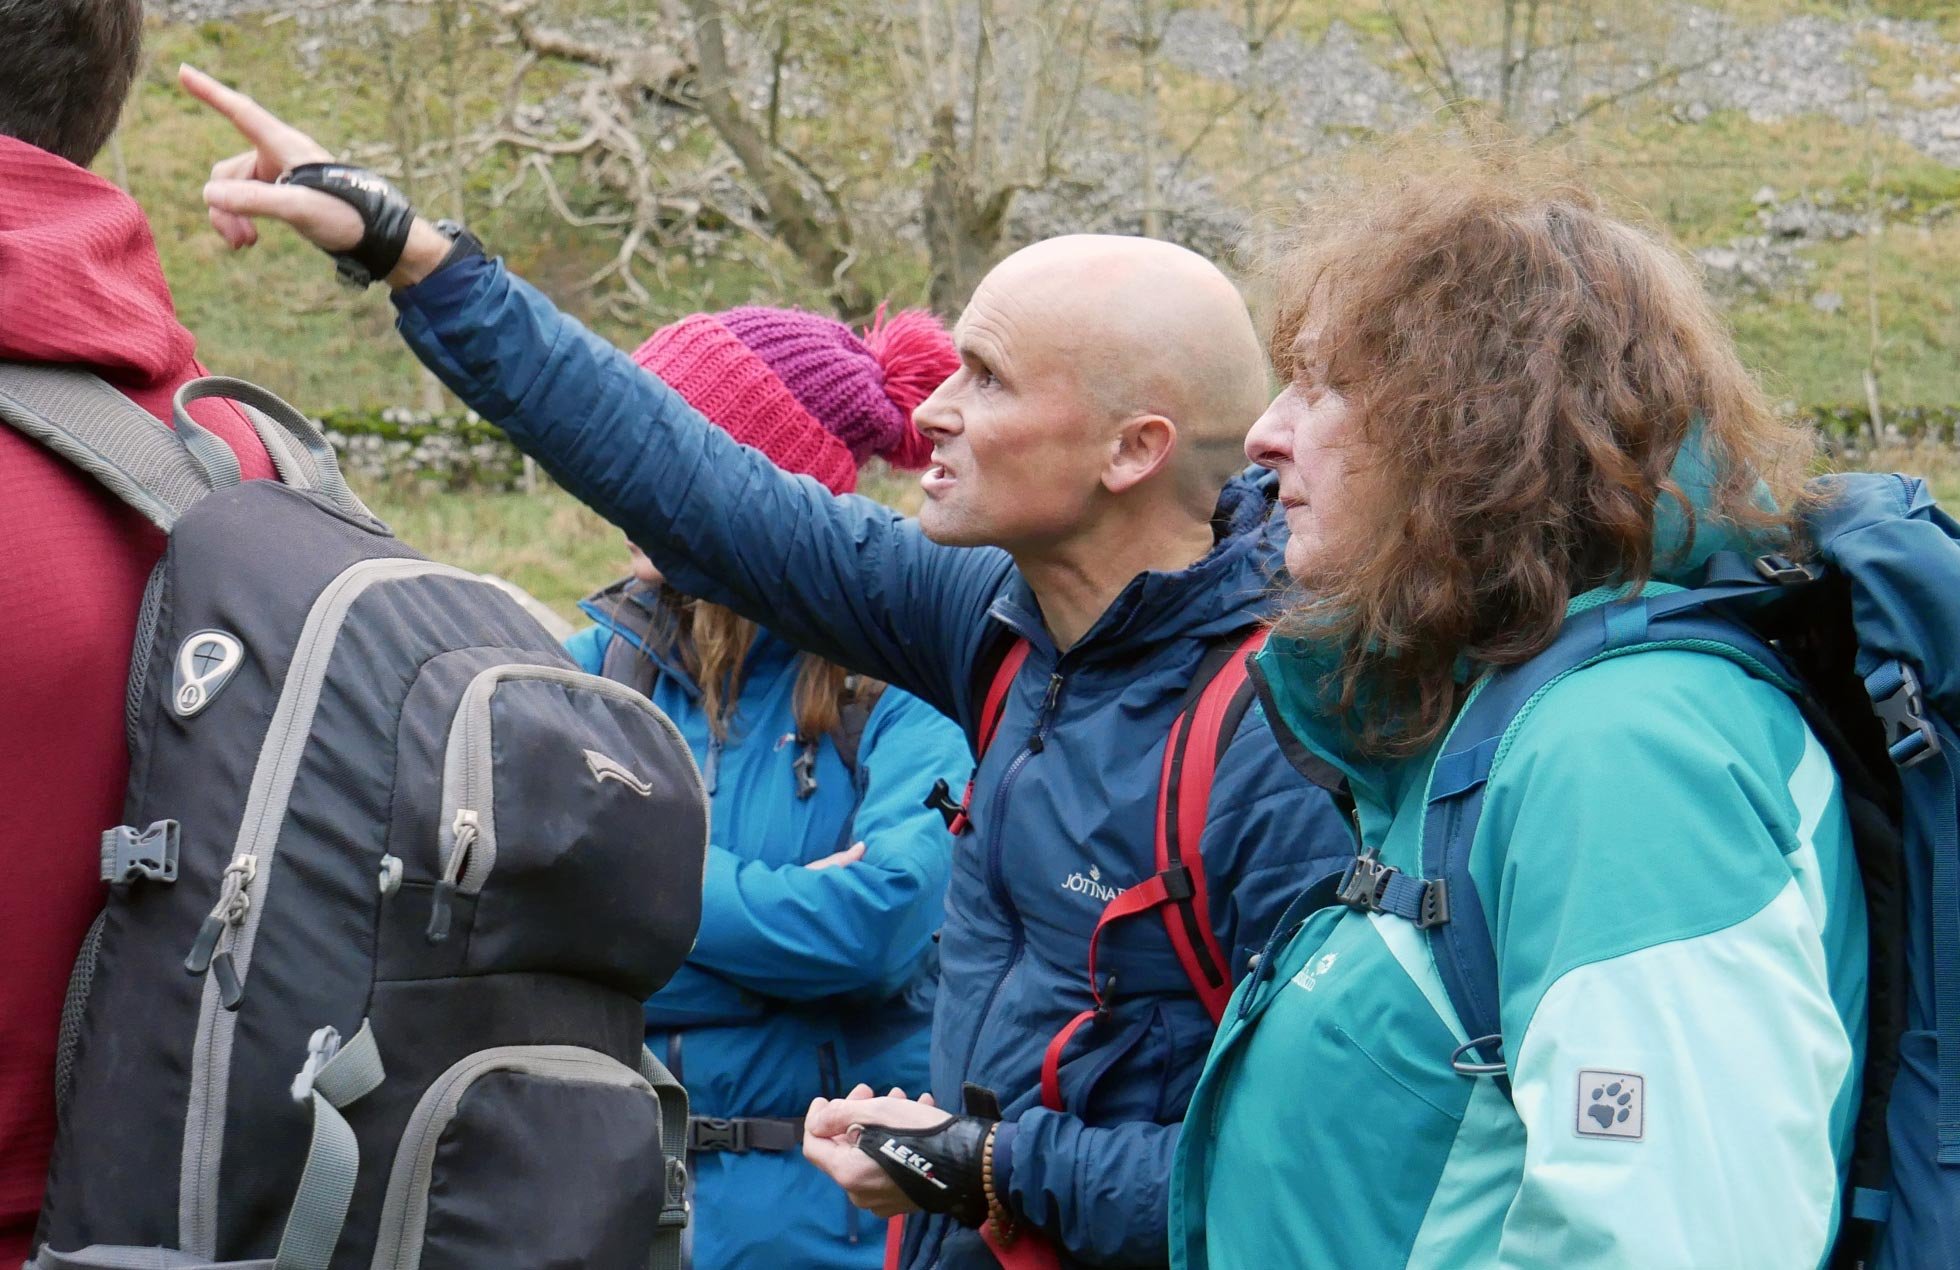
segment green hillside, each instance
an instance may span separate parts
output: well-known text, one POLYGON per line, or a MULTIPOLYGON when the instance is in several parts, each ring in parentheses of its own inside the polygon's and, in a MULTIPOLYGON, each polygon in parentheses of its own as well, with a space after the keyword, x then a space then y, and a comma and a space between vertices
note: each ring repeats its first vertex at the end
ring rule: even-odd
MULTIPOLYGON (((521 163, 522 149, 493 145, 456 159, 521 101, 529 135, 570 139, 585 127, 590 105, 634 93, 562 59, 539 59, 513 88, 523 50, 484 0, 440 0, 340 17, 332 6, 233 13, 232 0, 166 0, 151 24, 147 61, 116 142, 97 165, 148 209, 177 302, 209 365, 266 383, 312 411, 447 404, 393 335, 386 297, 343 290, 318 255, 282 232, 235 256, 207 228, 198 192, 212 162, 239 148, 226 127, 175 90, 174 67, 187 60, 251 92, 331 146, 384 166, 405 150, 419 156, 402 180, 422 208, 462 216, 517 269, 609 338, 630 347, 661 323, 692 310, 755 301, 825 307, 825 292, 770 234, 735 165, 700 119, 645 99, 626 109, 657 186, 671 180, 674 196, 636 261, 640 298, 617 279, 588 283, 618 252, 618 229, 567 218, 619 219, 618 157, 551 155, 521 163)), ((1960 405, 1960 316, 1960 21, 1954 6, 1899 0, 1873 8, 1812 0, 1741 0, 1634 15, 1581 51, 1546 47, 1538 87, 1552 115, 1519 109, 1518 128, 1543 134, 1623 202, 1642 209, 1702 256, 1746 354, 1779 399, 1795 406, 1862 406, 1875 326, 1884 407, 1960 405)), ((1170 19, 1156 68, 1155 143, 1167 235, 1227 256, 1253 205, 1278 209, 1340 152, 1452 117, 1434 88, 1438 48, 1469 90, 1491 98, 1499 0, 1447 6, 1406 0, 1203 0, 1154 6, 1170 19), (1231 24, 1260 8, 1277 15, 1261 133, 1246 127, 1251 91, 1231 24), (1394 15, 1428 17, 1415 49, 1394 15)), ((918 227, 928 168, 896 69, 865 50, 865 31, 895 42, 899 9, 851 0, 755 0, 734 36, 744 93, 779 118, 781 148, 824 178, 857 225, 854 267, 872 294, 922 303, 931 266, 918 227), (782 58, 772 86, 764 55, 782 58)), ((617 534, 555 494, 469 497, 409 485, 375 494, 410 536, 447 556, 507 573, 561 607, 617 565, 617 534)), ((1114 23, 1080 44, 1080 101, 1049 187, 1023 194, 1000 249, 1065 228, 1136 230, 1143 205, 1124 173, 1140 170, 1137 41, 1114 23)), ((539 0, 541 13, 603 48, 678 48, 652 0, 539 0)), ((1913 460, 1960 487, 1945 455, 1913 460)))

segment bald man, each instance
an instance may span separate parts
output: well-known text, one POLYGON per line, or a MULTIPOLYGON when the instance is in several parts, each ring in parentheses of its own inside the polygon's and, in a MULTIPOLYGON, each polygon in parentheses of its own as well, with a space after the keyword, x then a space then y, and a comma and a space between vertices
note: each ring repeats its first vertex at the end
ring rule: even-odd
MULTIPOLYGON (((1198 852, 1209 885, 1195 897, 1156 864, 1159 789, 1168 736, 1195 683, 1256 631, 1273 593, 1285 536, 1266 473, 1227 478, 1213 456, 1236 445, 1265 404, 1264 360, 1245 306, 1229 280, 1197 255, 1159 241, 1091 236, 1052 239, 1016 253, 985 278, 955 330, 962 366, 914 415, 934 446, 919 521, 785 473, 702 418, 680 397, 461 237, 409 218, 399 195, 337 197, 267 180, 327 153, 241 96, 190 72, 185 86, 236 122, 255 149, 219 164, 205 193, 215 227, 236 247, 253 241, 252 216, 278 218, 390 284, 408 344, 455 392, 642 548, 682 591, 730 606, 808 650, 911 691, 960 721, 982 752, 954 838, 928 1096, 838 1090, 807 1108, 805 1154, 875 1216, 905 1215, 897 1265, 1164 1265, 1170 1164, 1182 1117, 1230 983, 1245 971, 1291 898, 1353 856, 1352 839, 1328 796, 1297 777, 1252 708, 1222 735, 1198 852), (1096 949, 1100 1012, 1087 977, 1092 933, 1121 894, 1160 899, 1105 927, 1096 949)), ((819 1072, 847 1060, 812 1047, 807 1059, 819 1072)))

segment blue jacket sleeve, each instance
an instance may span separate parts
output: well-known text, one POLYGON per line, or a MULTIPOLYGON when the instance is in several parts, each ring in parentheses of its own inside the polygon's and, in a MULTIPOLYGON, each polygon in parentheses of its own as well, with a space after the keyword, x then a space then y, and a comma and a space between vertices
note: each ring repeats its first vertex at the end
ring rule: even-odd
POLYGON ((400 330, 417 356, 472 408, 500 427, 569 491, 626 532, 682 590, 735 609, 808 651, 904 688, 955 717, 965 717, 970 669, 986 627, 983 617, 1012 565, 1002 551, 937 547, 908 519, 861 496, 834 496, 811 478, 789 475, 706 420, 665 384, 553 306, 549 299, 493 261, 470 257, 394 295, 400 330))
POLYGON ((916 971, 941 920, 953 848, 939 814, 924 807, 922 797, 935 779, 954 780, 969 762, 963 736, 952 722, 915 698, 895 689, 884 692, 867 724, 858 760, 867 782, 846 842, 865 842, 865 857, 853 863, 814 871, 800 865, 770 866, 719 847, 710 848, 699 937, 690 961, 762 995, 799 1001, 862 991, 885 997, 903 987, 916 971))
POLYGON ((564 646, 568 654, 581 670, 588 674, 600 674, 612 633, 602 627, 594 625, 577 632, 566 640, 564 646))
MULTIPOLYGON (((1356 849, 1345 817, 1325 792, 1307 782, 1286 762, 1256 705, 1242 722, 1217 769, 1202 846, 1211 922, 1233 980, 1244 975, 1250 955, 1260 952, 1290 900, 1325 874, 1343 868, 1356 849)), ((1077 1258, 1104 1265, 1161 1265, 1167 1252, 1170 1179, 1179 1126, 1141 1123, 1093 1127, 1066 1113, 1036 1107, 1001 1129, 995 1152, 1008 1163, 1002 1185, 1023 1217, 1052 1232, 1077 1258)), ((1196 1071, 1170 1073, 1170 1084, 1190 1089, 1196 1071)))

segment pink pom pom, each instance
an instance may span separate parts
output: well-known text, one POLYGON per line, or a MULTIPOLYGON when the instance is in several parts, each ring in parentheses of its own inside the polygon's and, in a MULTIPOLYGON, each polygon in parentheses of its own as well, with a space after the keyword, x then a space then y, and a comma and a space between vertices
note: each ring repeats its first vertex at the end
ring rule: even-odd
POLYGON ((913 411, 959 368, 959 357, 951 337, 936 317, 923 310, 904 310, 887 320, 882 305, 863 339, 866 347, 884 371, 884 391, 906 422, 892 443, 879 449, 880 456, 899 468, 918 469, 930 462, 932 443, 910 422, 913 411))

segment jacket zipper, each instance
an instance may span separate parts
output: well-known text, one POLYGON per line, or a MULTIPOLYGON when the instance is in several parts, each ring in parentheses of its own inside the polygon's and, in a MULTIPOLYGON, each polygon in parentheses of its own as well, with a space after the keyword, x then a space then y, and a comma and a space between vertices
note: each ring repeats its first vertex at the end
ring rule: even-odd
POLYGON ((1025 949, 1025 930, 1015 906, 1005 887, 1000 858, 1002 850, 1001 820, 1008 792, 1026 763, 1045 748, 1045 738, 1065 683, 1059 663, 1052 673, 1032 733, 1003 776, 990 801, 990 826, 988 830, 988 874, 990 891, 1010 918, 1011 934, 1009 957, 990 987, 975 1025, 961 1070, 962 1084, 970 1077, 978 1043, 999 993, 1017 965, 1025 949))

